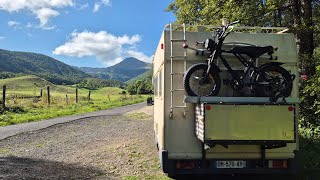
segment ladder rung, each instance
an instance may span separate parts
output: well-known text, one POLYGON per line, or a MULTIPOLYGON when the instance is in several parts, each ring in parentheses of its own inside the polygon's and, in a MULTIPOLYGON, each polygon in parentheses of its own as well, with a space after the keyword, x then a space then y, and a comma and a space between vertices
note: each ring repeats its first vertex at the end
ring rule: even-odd
POLYGON ((173 39, 170 41, 175 42, 186 42, 188 40, 182 39, 173 39))
POLYGON ((185 89, 173 89, 175 90, 171 90, 174 91, 185 91, 185 89))
POLYGON ((183 59, 188 57, 186 56, 171 56, 171 58, 180 58, 183 59))
POLYGON ((186 108, 188 106, 175 106, 172 108, 186 108))
POLYGON ((171 73, 171 75, 184 75, 186 73, 182 72, 179 72, 175 73, 171 73))

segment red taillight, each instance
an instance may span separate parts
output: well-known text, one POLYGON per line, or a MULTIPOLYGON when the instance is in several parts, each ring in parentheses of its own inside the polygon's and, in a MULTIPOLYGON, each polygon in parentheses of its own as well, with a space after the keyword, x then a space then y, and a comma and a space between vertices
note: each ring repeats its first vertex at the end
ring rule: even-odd
POLYGON ((293 106, 289 106, 288 109, 288 111, 293 111, 294 109, 294 107, 293 106))
POLYGON ((211 110, 211 106, 210 105, 207 105, 205 106, 206 110, 209 110, 207 111, 211 110))
POLYGON ((197 163, 198 165, 197 161, 190 160, 187 160, 183 161, 177 161, 176 166, 177 169, 196 169, 197 167, 197 163))
POLYGON ((281 169, 288 168, 288 161, 286 160, 269 160, 269 168, 274 168, 281 169))
POLYGON ((183 48, 188 48, 188 45, 185 43, 183 43, 183 48))
POLYGON ((164 44, 161 44, 161 49, 164 49, 164 44))

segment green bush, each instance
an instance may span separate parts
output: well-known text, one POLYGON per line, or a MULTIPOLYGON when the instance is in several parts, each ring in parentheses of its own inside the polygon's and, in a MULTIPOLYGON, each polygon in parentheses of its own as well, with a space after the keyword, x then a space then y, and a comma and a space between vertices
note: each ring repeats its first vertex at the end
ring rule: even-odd
POLYGON ((320 65, 318 66, 317 66, 315 75, 311 77, 306 81, 308 82, 302 82, 301 88, 300 97, 302 101, 300 105, 301 121, 302 126, 305 127, 310 127, 313 125, 320 125, 320 118, 319 120, 320 112, 320 95, 319 97, 320 91, 320 65))

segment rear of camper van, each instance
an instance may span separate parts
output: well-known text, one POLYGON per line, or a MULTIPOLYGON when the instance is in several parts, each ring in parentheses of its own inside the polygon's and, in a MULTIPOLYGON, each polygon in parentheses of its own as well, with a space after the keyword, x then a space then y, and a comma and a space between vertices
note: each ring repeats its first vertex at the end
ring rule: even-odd
MULTIPOLYGON (((154 131, 162 170, 171 177, 187 174, 289 174, 296 173, 299 148, 298 143, 298 118, 299 114, 298 83, 298 78, 294 79, 291 95, 286 98, 279 98, 276 102, 272 102, 266 97, 248 97, 244 93, 234 92, 230 86, 223 83, 217 96, 196 97, 186 95, 183 85, 183 77, 187 69, 192 65, 198 63, 205 63, 209 54, 204 50, 192 51, 201 47, 196 46, 196 41, 203 41, 207 38, 211 38, 214 27, 208 26, 197 26, 171 25, 166 26, 163 32, 153 60, 154 108, 154 131), (191 48, 182 47, 186 43, 191 48)), ((225 40, 225 48, 239 42, 263 46, 268 45, 277 46, 278 50, 274 55, 278 57, 278 61, 262 57, 257 60, 257 65, 275 61, 285 63, 281 66, 298 77, 298 59, 294 35, 290 33, 285 33, 286 29, 282 28, 237 27, 225 40)), ((225 55, 228 62, 232 65, 232 69, 241 71, 245 68, 239 63, 237 59, 229 55, 225 55)), ((215 64, 221 69, 221 81, 230 77, 223 64, 218 60, 215 64)))

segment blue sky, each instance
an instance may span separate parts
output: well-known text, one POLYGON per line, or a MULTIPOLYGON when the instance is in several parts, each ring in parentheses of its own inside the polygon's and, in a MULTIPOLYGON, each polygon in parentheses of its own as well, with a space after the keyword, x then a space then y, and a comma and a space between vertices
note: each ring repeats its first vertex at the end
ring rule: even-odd
POLYGON ((55 58, 70 65, 84 67, 104 67, 112 65, 126 58, 131 56, 147 62, 151 62, 151 58, 154 53, 163 29, 164 25, 175 21, 174 15, 164 11, 168 5, 173 0, 64 0, 0 0, 0 49, 5 49, 15 51, 23 51, 41 53, 55 58))

